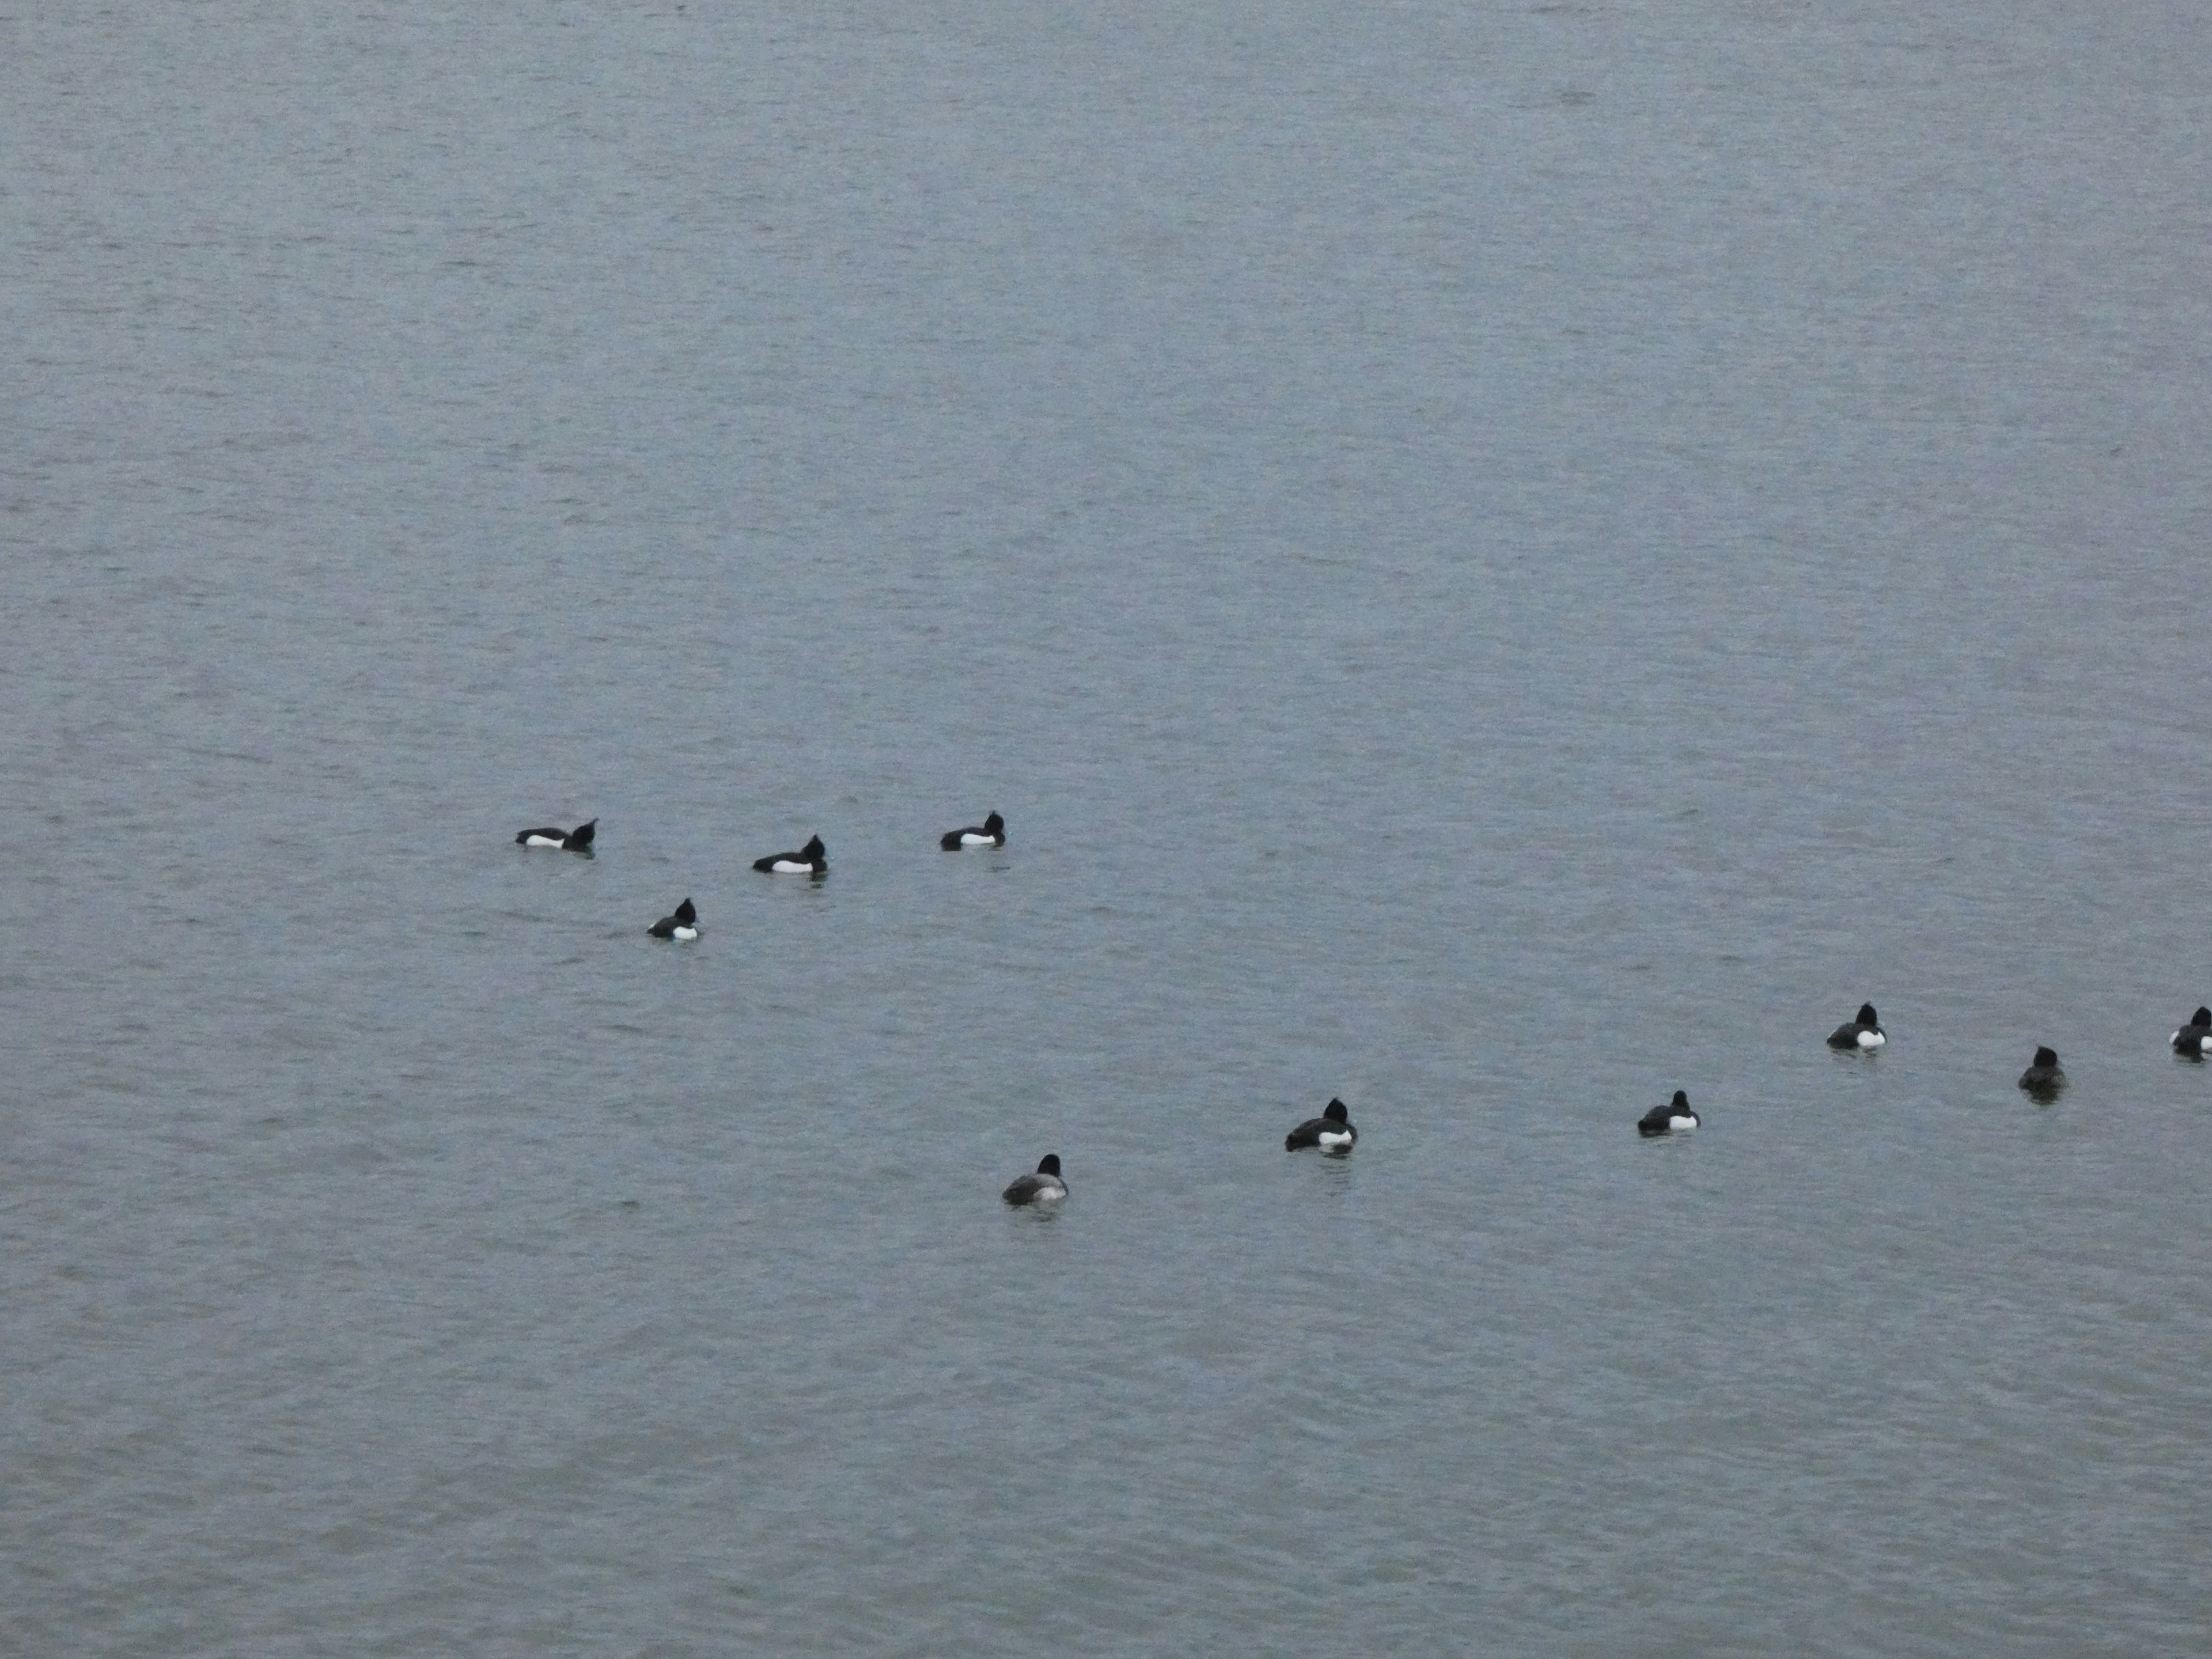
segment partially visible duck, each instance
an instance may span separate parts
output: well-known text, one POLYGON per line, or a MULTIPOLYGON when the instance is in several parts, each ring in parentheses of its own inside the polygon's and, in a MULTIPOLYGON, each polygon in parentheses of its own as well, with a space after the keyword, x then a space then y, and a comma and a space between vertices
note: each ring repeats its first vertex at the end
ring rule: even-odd
POLYGON ((1884 1046, 1887 1037, 1880 1024, 1874 1004, 1863 1004, 1854 1019, 1837 1028, 1827 1038, 1828 1046, 1837 1049, 1869 1051, 1884 1046))
POLYGON ((1340 1099, 1332 1097, 1320 1116, 1300 1122, 1285 1138, 1286 1152, 1314 1147, 1332 1153, 1349 1153, 1358 1139, 1358 1129, 1348 1121, 1347 1108, 1340 1099))
POLYGON ((2018 1086, 2039 1100, 2047 1101, 2054 1097, 2065 1085, 2067 1080, 2054 1050, 2048 1047, 2039 1047, 2030 1066, 2019 1077, 2018 1086))
POLYGON ((1064 1200, 1069 1191, 1061 1176, 1060 1161, 1057 1154, 1048 1154, 1040 1161, 1036 1173, 1022 1176, 1004 1190, 1002 1196, 1009 1205, 1022 1206, 1064 1200))
POLYGON ((1006 842, 1005 824, 1002 817, 994 811, 988 815, 981 826, 972 826, 945 833, 940 839, 941 850, 954 851, 970 846, 1004 846, 1006 842))
POLYGON ((565 831, 556 827, 543 827, 519 832, 514 838, 517 844, 532 848, 547 848, 589 853, 595 838, 596 818, 580 825, 573 831, 565 831))
POLYGON ((1652 1109, 1640 1118, 1638 1124, 1639 1134, 1647 1138, 1693 1130, 1699 1127, 1700 1118, 1689 1106, 1686 1091, 1676 1090, 1670 1103, 1652 1109))
POLYGON ((827 872, 826 850, 819 835, 811 837, 804 848, 797 851, 769 855, 755 860, 752 868, 760 872, 820 876, 827 872))
POLYGON ((2173 1034, 2172 1045, 2176 1053, 2200 1059, 2212 1050, 2212 1007, 2200 1006, 2191 1017, 2190 1022, 2173 1034))
POLYGON ((672 913, 653 924, 648 931, 653 938, 679 941, 690 941, 697 939, 696 914, 692 900, 687 896, 672 913))

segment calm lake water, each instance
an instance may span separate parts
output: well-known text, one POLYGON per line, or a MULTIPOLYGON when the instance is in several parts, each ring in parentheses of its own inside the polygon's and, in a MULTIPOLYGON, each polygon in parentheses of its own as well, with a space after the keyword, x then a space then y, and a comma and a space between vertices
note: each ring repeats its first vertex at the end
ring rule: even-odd
POLYGON ((2161 3, 1040 4, 130 3, 0 19, 0 695, 8 1073, 0 1103, 0 1647, 29 1656, 834 1655, 2148 1656, 2212 1646, 2212 1068, 2175 1060, 2166 1034, 2212 992, 2205 568, 2212 537, 2212 12, 2161 3), (1363 1131, 1351 1159, 1286 1157, 1282 1133, 1338 1093, 1363 1131), (1055 1214, 1009 1211, 998 1191, 1054 1151, 1073 1192, 1055 1214), (1641 1142, 1634 1118, 1680 1086, 1705 1116, 1694 1137, 1641 1142), (522 850, 517 829, 599 817, 596 858, 522 850), (1892 1042, 1869 1060, 1820 1040, 1870 997, 1892 1042), (748 867, 819 832, 833 872, 812 884, 748 867), (2049 1108, 2012 1086, 2039 1042, 2073 1079, 2049 1108), (1008 846, 946 856, 935 836, 997 808, 1008 846), (705 934, 672 948, 643 930, 689 894, 705 934))

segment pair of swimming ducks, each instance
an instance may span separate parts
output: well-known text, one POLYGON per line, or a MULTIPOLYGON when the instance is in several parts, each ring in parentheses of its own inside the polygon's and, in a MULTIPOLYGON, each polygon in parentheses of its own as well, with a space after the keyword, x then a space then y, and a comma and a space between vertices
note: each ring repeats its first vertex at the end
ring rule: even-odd
MULTIPOLYGON (((2054 1049, 2039 1046, 2031 1065, 2019 1079, 2019 1086, 2040 1102, 2053 1099, 2067 1083, 2054 1049)), ((2212 1054, 2212 1006, 2200 1006, 2184 1026, 2175 1030, 2169 1041, 2175 1054, 2199 1061, 2212 1054)))
MULTIPOLYGON (((1869 1052, 1884 1046, 1887 1040, 1873 1004, 1863 1004, 1854 1019, 1838 1028, 1827 1039, 1830 1048, 1869 1052)), ((2054 1049, 2039 1046, 2030 1066, 2019 1080, 2020 1087, 2039 1099, 2048 1100, 2064 1086, 2065 1080, 2054 1049)))
MULTIPOLYGON (((1827 1039, 1828 1045, 1836 1049, 1870 1051, 1884 1046, 1887 1040, 1873 1004, 1863 1004, 1854 1019, 1836 1029, 1827 1039)), ((2063 1087, 2065 1080, 2054 1049, 2039 1046, 2029 1067, 2019 1079, 2019 1087, 2040 1098, 2050 1098, 2063 1087)))
MULTIPOLYGON (((826 848, 817 835, 799 850, 767 855, 754 861, 752 867, 759 872, 776 874, 802 874, 817 878, 827 873, 826 848)), ((672 914, 653 923, 647 931, 652 937, 686 943, 700 937, 695 902, 688 896, 672 914)))
MULTIPOLYGON (((1348 1109, 1340 1098, 1332 1098, 1321 1115, 1301 1122, 1285 1136, 1285 1151, 1315 1149, 1337 1155, 1348 1153, 1358 1140, 1358 1129, 1348 1121, 1348 1109)), ((1004 1190, 1003 1197, 1009 1205, 1024 1206, 1055 1202, 1068 1196, 1058 1154, 1047 1154, 1032 1174, 1022 1176, 1004 1190)))
MULTIPOLYGON (((764 855, 752 863, 754 871, 774 874, 800 874, 817 878, 827 874, 826 847, 817 834, 799 850, 764 855)), ((550 826, 518 832, 514 839, 519 845, 592 854, 596 834, 596 817, 570 832, 550 826)), ((941 850, 954 851, 974 846, 1003 847, 1006 843, 1005 822, 994 810, 982 823, 947 832, 939 839, 941 850)), ((696 908, 689 896, 671 913, 648 927, 650 936, 682 943, 699 938, 696 908)))
MULTIPOLYGON (((1692 1131, 1699 1127, 1701 1121, 1688 1103, 1686 1091, 1678 1090, 1668 1103, 1652 1109, 1638 1121, 1638 1133, 1647 1138, 1692 1131)), ((1886 1045, 1887 1039, 1873 1004, 1863 1004, 1854 1018, 1838 1027, 1826 1040, 1832 1048, 1870 1052, 1886 1045)))

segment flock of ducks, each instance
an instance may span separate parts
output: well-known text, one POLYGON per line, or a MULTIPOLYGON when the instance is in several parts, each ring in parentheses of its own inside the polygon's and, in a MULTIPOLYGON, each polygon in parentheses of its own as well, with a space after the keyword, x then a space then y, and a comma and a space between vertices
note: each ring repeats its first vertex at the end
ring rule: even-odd
MULTIPOLYGON (((1316 1150, 1333 1156, 1348 1155, 1358 1139, 1344 1101, 1333 1097, 1320 1115, 1298 1123, 1285 1137, 1285 1151, 1316 1150)), ((1012 1206, 1054 1203, 1069 1194, 1058 1154, 1047 1154, 1033 1173, 1023 1175, 1005 1189, 1002 1197, 1012 1206)), ((752 869, 762 873, 822 878, 829 872, 824 843, 817 834, 796 851, 771 854, 753 860, 752 869)), ((1874 1004, 1867 1003, 1826 1039, 1830 1048, 1872 1054, 1887 1042, 1874 1004)), ((1644 1114, 1636 1125, 1641 1136, 1649 1138, 1689 1132, 1700 1126, 1685 1091, 1676 1090, 1670 1101, 1644 1114)), ((2055 1100, 2067 1082, 2055 1050, 2042 1045, 2018 1080, 2018 1086, 2040 1103, 2055 1100)), ((519 846, 592 854, 597 818, 568 830, 547 826, 523 830, 514 837, 519 846)), ((939 839, 942 851, 1006 845, 1005 820, 995 810, 980 824, 948 831, 939 839)), ((2212 1006, 2200 1006, 2171 1039, 2174 1052, 2200 1060, 2212 1054, 2212 1006)), ((647 930, 653 938, 677 942, 695 940, 700 933, 695 902, 688 896, 647 930)))

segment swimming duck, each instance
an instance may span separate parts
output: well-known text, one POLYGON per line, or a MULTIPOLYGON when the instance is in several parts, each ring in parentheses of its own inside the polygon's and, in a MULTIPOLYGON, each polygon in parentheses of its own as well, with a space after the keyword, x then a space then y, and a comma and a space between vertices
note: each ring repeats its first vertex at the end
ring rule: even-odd
POLYGON ((546 848, 590 853, 594 838, 597 822, 596 818, 580 825, 572 832, 562 830, 556 827, 543 827, 519 832, 514 838, 517 844, 534 848, 546 848))
POLYGON ((2176 1053, 2200 1059, 2208 1052, 2212 1052, 2212 1007, 2200 1006, 2191 1017, 2190 1022, 2172 1035, 2172 1045, 2176 1053))
POLYGON ((1069 1191, 1060 1174, 1060 1161, 1057 1154, 1048 1154, 1040 1161, 1036 1173, 1022 1176, 1004 1190, 1002 1196, 1009 1205, 1024 1206, 1066 1199, 1069 1191))
POLYGON ((1863 1005, 1854 1019, 1838 1027, 1827 1038, 1828 1046, 1837 1049, 1869 1051, 1885 1046, 1886 1036, 1880 1025, 1874 1005, 1868 1003, 1863 1005))
POLYGON ((1699 1127, 1700 1118, 1689 1106, 1685 1091, 1677 1090, 1669 1103, 1652 1109, 1640 1118, 1638 1124, 1639 1134, 1647 1138, 1693 1130, 1699 1127))
POLYGON ((945 833, 940 839, 941 850, 955 851, 969 846, 1004 846, 1006 842, 1005 824, 1002 817, 994 811, 988 815, 981 826, 972 826, 945 833))
POLYGON ((827 872, 826 850, 819 835, 811 837, 804 848, 797 851, 769 855, 755 860, 752 868, 760 872, 821 876, 827 872))
POLYGON ((1332 1097, 1321 1115, 1299 1123, 1285 1138, 1286 1152, 1314 1147, 1332 1153, 1347 1153, 1358 1141, 1358 1129, 1348 1121, 1347 1108, 1341 1099, 1332 1097))
POLYGON ((2065 1085, 2067 1080, 2054 1050, 2047 1047, 2039 1047, 2030 1066, 2019 1077, 2018 1086, 2039 1100, 2047 1101, 2054 1097, 2065 1085))
POLYGON ((687 896, 672 913, 653 924, 648 932, 654 938, 680 941, 690 941, 697 939, 696 914, 692 900, 687 896))

